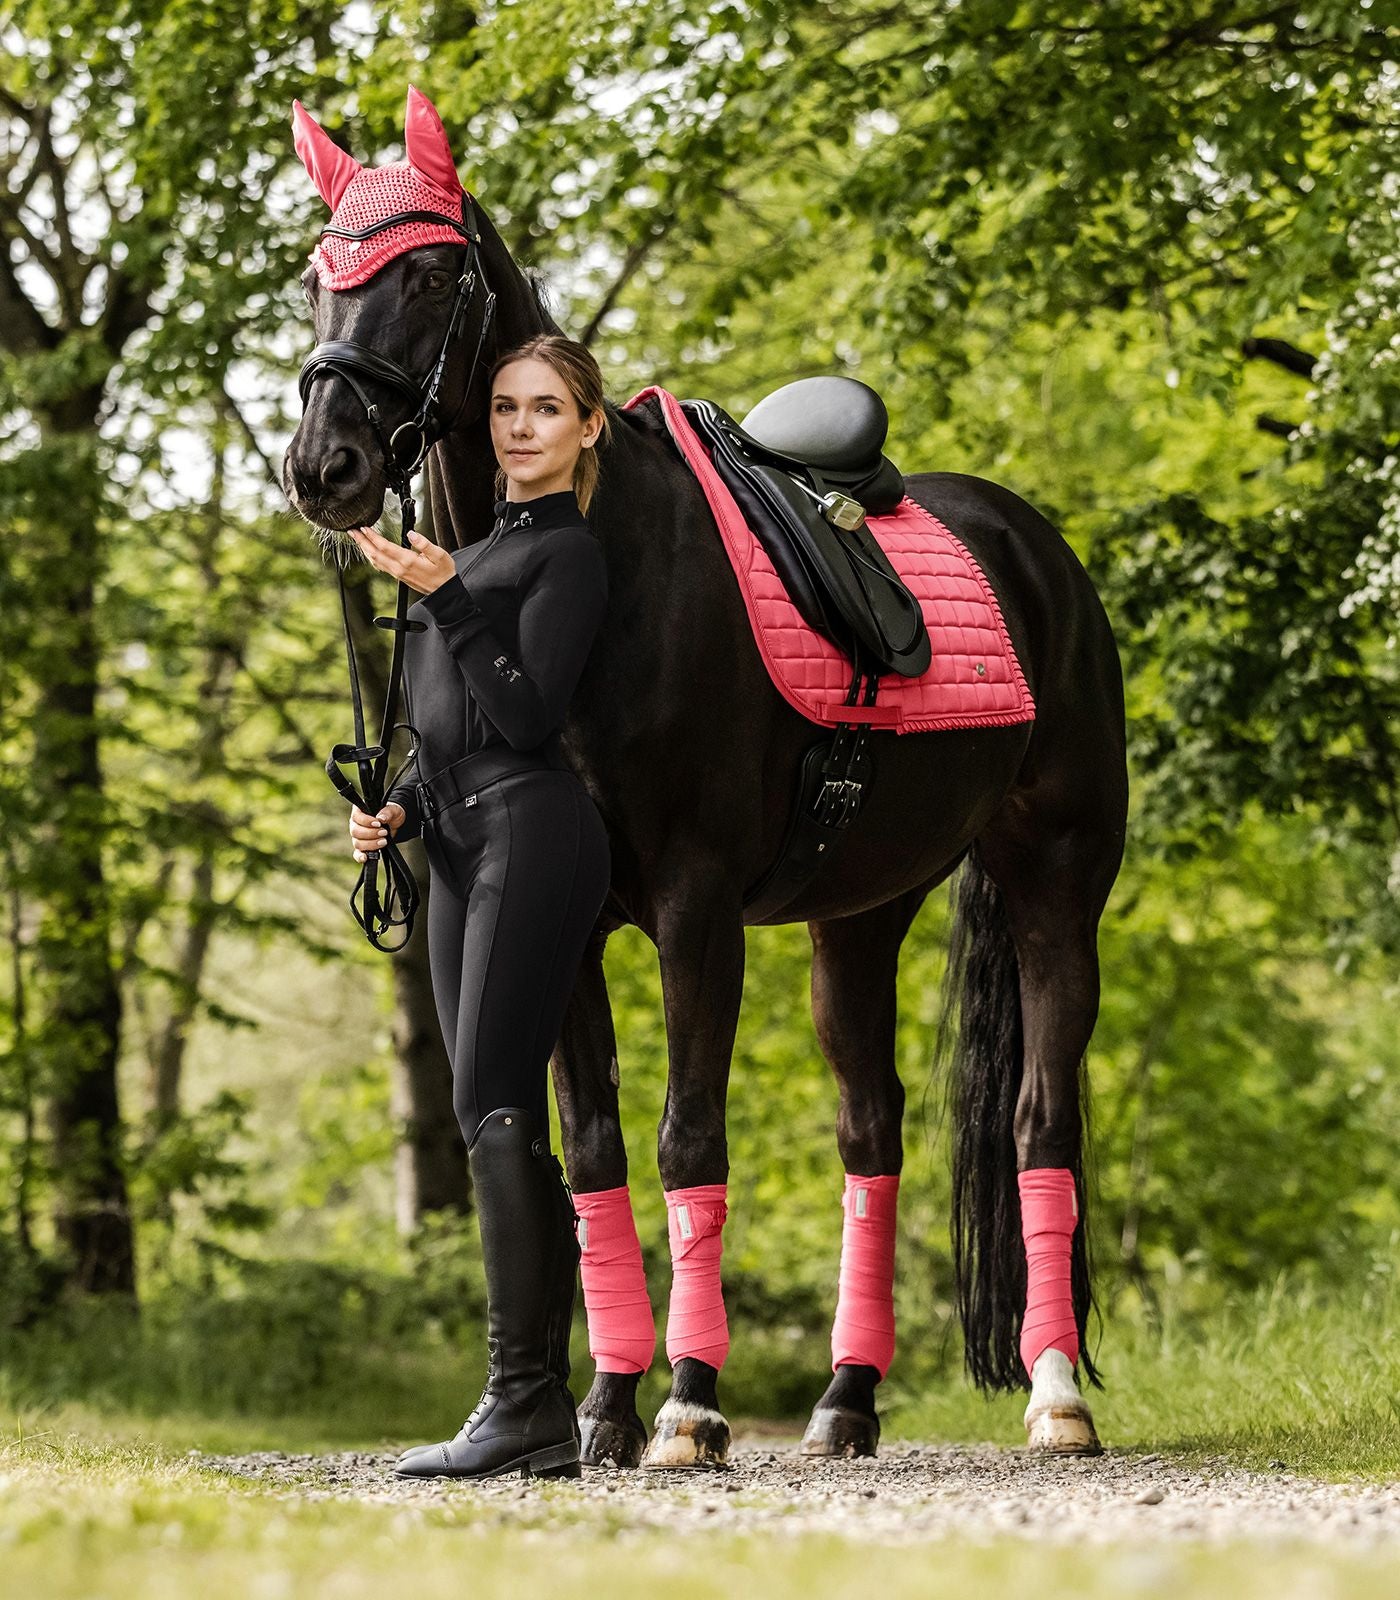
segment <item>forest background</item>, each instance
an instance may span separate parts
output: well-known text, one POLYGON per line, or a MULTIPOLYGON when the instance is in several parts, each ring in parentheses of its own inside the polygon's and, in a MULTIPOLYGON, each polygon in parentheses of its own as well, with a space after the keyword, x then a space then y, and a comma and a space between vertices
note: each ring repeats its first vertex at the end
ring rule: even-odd
MULTIPOLYGON (((12 1413, 70 1403, 283 1437, 292 1417, 323 1438, 401 1437, 442 1426, 477 1379, 482 1283, 422 949, 390 961, 369 951, 344 906, 355 868, 321 762, 349 719, 334 579, 274 486, 311 332, 296 280, 325 216, 292 152, 288 112, 296 95, 361 159, 397 159, 406 84, 435 98, 471 189, 521 261, 541 273, 562 327, 592 344, 617 401, 652 381, 742 413, 773 386, 814 372, 858 375, 887 397, 898 464, 984 475, 1021 493, 1063 530, 1104 594, 1127 672, 1134 802, 1126 860, 1102 927, 1103 1005, 1091 1053, 1105 1370, 1127 1342, 1165 1353, 1226 1324, 1340 1306, 1386 1340, 1399 1222, 1397 631, 1400 561, 1396 7, 1378 0, 1130 5, 750 0, 520 0, 520 4, 0 3, 0 794, 5 958, 0 987, 0 1399, 12 1413)), ((799 1417, 822 1389, 841 1223, 834 1090, 808 1017, 806 931, 753 929, 731 1092, 731 1214, 724 1267, 736 1348, 725 1391, 734 1413, 799 1417)), ((930 1075, 948 907, 940 890, 921 911, 901 964, 899 1063, 910 1098, 899 1254, 895 1421, 962 1387, 951 1301, 941 1084, 930 1075)), ((657 1307, 666 1299, 665 1218, 653 1149, 666 1063, 654 950, 633 928, 608 944, 634 1194, 657 1307)), ((357 616, 388 604, 356 575, 357 616)))

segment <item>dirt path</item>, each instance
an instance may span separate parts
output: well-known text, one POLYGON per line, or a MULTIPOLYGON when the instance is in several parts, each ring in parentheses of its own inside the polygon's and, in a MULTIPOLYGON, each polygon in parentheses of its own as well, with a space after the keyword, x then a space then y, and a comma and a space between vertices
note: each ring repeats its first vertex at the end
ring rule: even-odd
POLYGON ((529 1526, 603 1524, 610 1530, 832 1533, 868 1540, 915 1542, 955 1536, 988 1539, 1008 1535, 1070 1543, 1189 1539, 1217 1543, 1247 1538, 1300 1538, 1356 1547, 1400 1542, 1400 1484, 1339 1485, 1296 1477, 1285 1470, 1254 1474, 1219 1461, 1187 1466, 1162 1457, 1109 1453, 1095 1460, 1055 1459, 988 1447, 890 1445, 873 1461, 819 1461, 800 1457, 793 1443, 756 1440, 736 1445, 730 1469, 712 1473, 586 1470, 582 1482, 551 1484, 499 1478, 475 1484, 395 1479, 388 1454, 199 1456, 199 1466, 284 1488, 295 1496, 396 1504, 457 1503, 465 1496, 484 1513, 529 1526))

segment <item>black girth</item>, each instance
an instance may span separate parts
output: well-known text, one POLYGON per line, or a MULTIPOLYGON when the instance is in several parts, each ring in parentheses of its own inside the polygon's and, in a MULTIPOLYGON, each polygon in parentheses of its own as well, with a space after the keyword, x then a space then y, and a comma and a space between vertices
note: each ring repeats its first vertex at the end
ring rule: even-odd
MULTIPOLYGON (((428 221, 457 230, 468 247, 440 350, 427 377, 418 380, 391 358, 351 340, 327 341, 315 347, 302 366, 298 386, 304 405, 313 381, 324 374, 344 378, 358 398, 380 445, 387 485, 400 501, 400 542, 405 548, 417 517, 411 479, 432 447, 456 423, 468 400, 497 299, 487 283, 480 257, 480 234, 471 227, 471 198, 464 192, 461 222, 435 212, 405 211, 356 232, 328 225, 322 233, 361 241, 407 222, 428 221), (480 333, 464 383, 463 398, 450 425, 441 425, 439 393, 449 354, 462 329, 478 283, 485 295, 480 333), (388 386, 417 409, 389 435, 377 405, 366 393, 359 379, 388 386)), ((381 809, 386 792, 417 757, 420 736, 409 722, 396 722, 406 634, 427 625, 407 619, 408 586, 399 582, 395 616, 374 618, 376 626, 394 632, 392 660, 378 743, 368 745, 360 681, 351 632, 342 570, 337 569, 353 704, 355 744, 336 744, 326 762, 326 772, 340 795, 372 817, 381 809), (391 779, 387 777, 392 737, 401 726, 410 736, 410 751, 391 779), (352 761, 358 768, 360 786, 357 790, 339 769, 352 761)), ((374 948, 392 953, 408 943, 419 900, 418 885, 392 837, 379 852, 367 853, 350 900, 352 913, 374 948), (386 891, 381 898, 377 871, 382 854, 386 871, 386 891), (395 927, 404 930, 397 945, 382 942, 395 927)))

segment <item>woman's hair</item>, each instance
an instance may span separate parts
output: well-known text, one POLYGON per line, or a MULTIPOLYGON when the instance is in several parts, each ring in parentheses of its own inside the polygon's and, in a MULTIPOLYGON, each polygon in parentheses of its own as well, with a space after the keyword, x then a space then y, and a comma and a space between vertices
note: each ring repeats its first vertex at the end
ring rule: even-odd
MULTIPOLYGON (((503 368, 519 359, 539 359, 552 367, 562 379, 584 419, 597 410, 603 414, 603 425, 595 446, 582 449, 574 468, 573 487, 580 509, 586 513, 596 488, 599 474, 596 445, 610 439, 610 425, 605 406, 602 375, 596 359, 585 345, 560 334, 536 335, 500 356, 491 369, 489 383, 493 393, 496 377, 503 368)), ((498 468, 495 479, 496 497, 504 497, 507 485, 505 472, 498 468)))

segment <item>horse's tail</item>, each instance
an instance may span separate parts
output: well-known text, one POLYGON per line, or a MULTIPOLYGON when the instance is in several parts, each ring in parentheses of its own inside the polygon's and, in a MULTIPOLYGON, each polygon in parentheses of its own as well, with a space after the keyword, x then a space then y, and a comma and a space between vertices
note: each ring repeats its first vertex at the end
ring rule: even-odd
MULTIPOLYGON (((1018 1350, 1027 1286, 1013 1126, 1023 1069, 1023 1035, 1018 963, 1002 896, 973 846, 958 877, 938 1051, 953 1058, 949 1087, 953 1110, 952 1232, 956 1287, 967 1369, 979 1388, 1011 1391, 1029 1384, 1018 1350)), ((1099 1377, 1087 1351, 1086 1325, 1093 1303, 1086 1225, 1082 1139, 1072 1167, 1079 1203, 1079 1219, 1072 1245, 1072 1292, 1080 1335, 1082 1371, 1095 1384, 1099 1377)))

